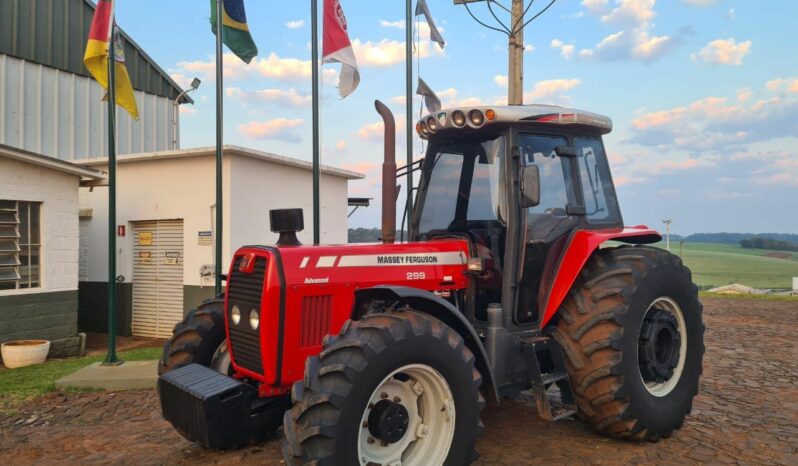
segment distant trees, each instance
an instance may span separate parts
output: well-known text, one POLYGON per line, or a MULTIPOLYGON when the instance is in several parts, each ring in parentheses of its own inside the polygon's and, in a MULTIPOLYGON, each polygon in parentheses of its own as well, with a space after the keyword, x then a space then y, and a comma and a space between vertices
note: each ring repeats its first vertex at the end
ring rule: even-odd
POLYGON ((798 244, 798 234, 778 233, 738 233, 723 232, 719 233, 695 233, 687 236, 685 240, 689 242, 714 243, 725 244, 741 244, 741 241, 756 237, 767 238, 794 244, 798 244))
MULTIPOLYGON (((348 243, 369 243, 381 241, 382 236, 382 232, 380 228, 350 228, 348 231, 348 243)), ((403 232, 397 231, 397 242, 403 232)), ((407 235, 405 231, 404 238, 407 241, 407 235)))
POLYGON ((742 248, 751 249, 780 250, 778 251, 798 251, 798 244, 792 243, 785 241, 767 237, 755 236, 740 240, 739 244, 742 248))

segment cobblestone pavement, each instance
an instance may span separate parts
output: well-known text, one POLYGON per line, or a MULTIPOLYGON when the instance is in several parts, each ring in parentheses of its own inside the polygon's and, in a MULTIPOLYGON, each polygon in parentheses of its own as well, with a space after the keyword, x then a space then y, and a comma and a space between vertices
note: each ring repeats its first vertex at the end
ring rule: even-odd
MULTIPOLYGON (((670 438, 655 444, 637 444, 608 439, 594 433, 577 421, 562 421, 552 424, 539 420, 529 399, 488 406, 484 415, 486 430, 477 447, 481 454, 480 465, 558 464, 580 465, 587 464, 798 464, 798 302, 707 299, 705 303, 706 352, 701 392, 684 427, 670 438)), ((278 441, 231 452, 206 451, 181 438, 160 418, 157 395, 149 390, 112 393, 50 394, 31 403, 14 415, 0 415, 0 464, 227 464, 281 464, 278 441)))

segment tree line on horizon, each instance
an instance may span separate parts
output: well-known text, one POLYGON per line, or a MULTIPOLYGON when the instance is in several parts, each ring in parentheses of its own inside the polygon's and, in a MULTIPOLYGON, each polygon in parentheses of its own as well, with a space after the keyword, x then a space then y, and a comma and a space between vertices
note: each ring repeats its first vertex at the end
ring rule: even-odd
MULTIPOLYGON (((679 241, 739 245, 745 248, 776 249, 794 251, 798 249, 798 234, 780 233, 742 233, 721 232, 717 233, 696 233, 685 236, 671 233, 671 242, 679 241), (769 247, 750 246, 753 244, 767 244, 769 247), (750 242, 750 240, 760 239, 762 241, 750 242), (745 240, 747 245, 742 245, 745 240)), ((381 228, 349 228, 348 233, 348 243, 356 243, 377 242, 381 240, 381 228)), ((397 232, 398 239, 401 232, 397 232)))

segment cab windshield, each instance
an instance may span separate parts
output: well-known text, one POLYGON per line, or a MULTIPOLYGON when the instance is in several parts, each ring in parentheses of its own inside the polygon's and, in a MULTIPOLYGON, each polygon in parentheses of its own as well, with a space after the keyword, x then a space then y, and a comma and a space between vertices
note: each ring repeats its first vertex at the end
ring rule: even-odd
POLYGON ((503 222, 504 203, 500 183, 501 167, 505 148, 503 135, 489 139, 445 144, 430 147, 425 165, 418 229, 418 234, 421 239, 427 238, 432 232, 461 232, 467 230, 473 224, 503 222))

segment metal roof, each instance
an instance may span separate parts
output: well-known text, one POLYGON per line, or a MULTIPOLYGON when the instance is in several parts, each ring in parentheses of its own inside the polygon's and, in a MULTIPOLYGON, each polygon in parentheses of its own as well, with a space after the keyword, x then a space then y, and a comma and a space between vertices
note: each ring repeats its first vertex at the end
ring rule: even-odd
MULTIPOLYGON (((3 0, 0 3, 0 53, 80 75, 90 76, 83 63, 83 56, 95 7, 94 3, 88 0, 3 0)), ((134 89, 174 100, 182 90, 178 84, 124 32, 120 29, 125 45, 125 56, 127 68, 134 89)), ((184 97, 181 102, 191 102, 190 98, 184 97)))
MULTIPOLYGON (((197 157, 215 155, 215 146, 134 154, 129 154, 117 159, 118 164, 150 162, 156 162, 168 159, 187 159, 197 157)), ((307 161, 297 159, 248 148, 232 145, 223 145, 223 152, 224 156, 236 155, 277 164, 289 166, 305 170, 312 171, 312 163, 307 161)), ((353 180, 366 178, 363 174, 327 165, 320 165, 320 173, 353 180)), ((82 160, 81 164, 88 166, 102 166, 107 165, 107 158, 91 158, 93 159, 82 160)))
POLYGON ((496 124, 524 123, 590 127, 606 134, 612 131, 612 120, 608 117, 595 113, 577 109, 551 105, 532 105, 455 107, 444 109, 436 113, 424 115, 417 123, 416 129, 422 139, 427 139, 439 131, 484 129, 496 124), (455 124, 453 114, 457 111, 463 111, 464 123, 459 126, 455 124), (473 111, 480 113, 483 122, 477 125, 472 122, 469 115, 473 111), (491 110, 494 115, 492 119, 486 116, 491 110), (430 131, 431 125, 435 125, 435 131, 430 131))
POLYGON ((16 160, 78 176, 95 180, 103 179, 104 175, 101 171, 79 165, 51 157, 20 149, 3 144, 0 144, 0 157, 16 160))

